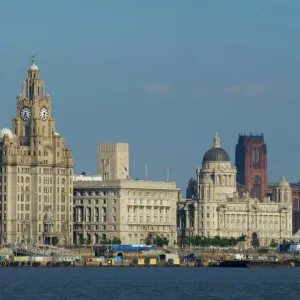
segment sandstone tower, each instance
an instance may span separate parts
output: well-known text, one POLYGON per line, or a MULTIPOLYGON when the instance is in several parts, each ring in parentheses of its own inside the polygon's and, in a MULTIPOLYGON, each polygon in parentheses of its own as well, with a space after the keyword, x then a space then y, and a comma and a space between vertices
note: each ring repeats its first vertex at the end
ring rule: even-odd
POLYGON ((65 147, 65 140, 55 131, 56 123, 52 117, 51 104, 51 97, 45 92, 45 84, 40 78, 40 72, 38 67, 35 63, 35 57, 33 57, 31 66, 28 71, 28 77, 23 83, 22 93, 17 96, 16 111, 16 116, 12 121, 12 131, 6 128, 0 131, 0 197, 1 213, 0 217, 1 227, 1 243, 23 243, 55 244, 72 243, 73 181, 73 163, 71 150, 65 147))
POLYGON ((113 180, 124 179, 128 178, 129 174, 129 147, 128 143, 99 143, 97 151, 97 174, 102 177, 103 180, 113 180))

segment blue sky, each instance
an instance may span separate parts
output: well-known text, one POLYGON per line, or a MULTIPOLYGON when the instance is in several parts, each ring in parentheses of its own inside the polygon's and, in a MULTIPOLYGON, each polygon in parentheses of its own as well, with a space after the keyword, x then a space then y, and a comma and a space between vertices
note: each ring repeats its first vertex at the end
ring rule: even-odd
POLYGON ((65 137, 67 146, 72 148, 77 172, 96 173, 96 146, 98 142, 113 141, 129 142, 130 146, 130 169, 132 177, 144 178, 145 163, 149 164, 148 179, 166 180, 167 168, 172 168, 171 179, 176 180, 179 187, 184 189, 190 177, 194 175, 196 167, 201 165, 203 154, 211 147, 214 134, 218 130, 222 147, 227 150, 234 165, 234 149, 240 132, 264 133, 268 148, 269 182, 278 181, 281 175, 294 182, 300 180, 299 168, 300 158, 299 120, 300 72, 300 2, 296 0, 208 1, 195 0, 183 1, 170 0, 134 1, 67 0, 63 1, 22 1, 10 0, 0 4, 0 72, 1 90, 0 127, 11 127, 11 120, 15 115, 16 95, 21 92, 22 80, 26 78, 31 56, 36 53, 42 79, 46 81, 47 92, 52 96, 53 116, 57 122, 57 131, 65 137))

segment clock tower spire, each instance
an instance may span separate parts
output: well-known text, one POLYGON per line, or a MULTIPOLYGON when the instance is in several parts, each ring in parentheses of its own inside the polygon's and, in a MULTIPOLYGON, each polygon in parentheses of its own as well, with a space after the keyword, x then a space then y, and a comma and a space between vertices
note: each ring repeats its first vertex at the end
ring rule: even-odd
POLYGON ((23 82, 22 93, 17 96, 17 114, 12 125, 13 133, 17 135, 21 138, 24 145, 30 145, 32 141, 32 137, 37 136, 51 137, 55 131, 55 121, 51 117, 51 98, 45 91, 45 83, 40 78, 40 72, 39 68, 36 64, 36 56, 33 56, 31 65, 30 65, 27 78, 23 82))
POLYGON ((40 70, 36 63, 36 56, 33 55, 27 78, 23 82, 22 92, 17 96, 16 107, 16 116, 12 121, 12 131, 6 129, 1 131, 0 140, 0 174, 5 180, 0 187, 0 192, 3 196, 0 208, 3 217, 0 221, 0 243, 36 243, 43 244, 72 243, 72 228, 73 212, 72 205, 73 183, 72 179, 74 166, 71 149, 65 147, 65 141, 55 130, 55 121, 51 116, 51 98, 45 91, 45 83, 40 78, 40 70))

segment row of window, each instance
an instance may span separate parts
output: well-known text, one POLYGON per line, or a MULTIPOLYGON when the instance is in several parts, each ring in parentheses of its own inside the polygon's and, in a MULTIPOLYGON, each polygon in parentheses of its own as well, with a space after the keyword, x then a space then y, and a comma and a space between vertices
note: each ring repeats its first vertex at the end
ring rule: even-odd
POLYGON ((110 196, 110 195, 114 196, 118 196, 119 194, 119 192, 117 191, 105 191, 107 190, 101 191, 89 191, 91 192, 83 191, 76 191, 74 188, 74 196, 110 196))
MULTIPOLYGON (((52 193, 52 186, 44 186, 43 188, 43 192, 45 193, 52 193)), ((57 187, 57 193, 65 193, 65 188, 63 187, 59 188, 61 187, 57 187)), ((39 193, 41 193, 42 192, 42 188, 40 185, 39 187, 39 193)), ((70 193, 72 193, 72 188, 70 188, 70 193)), ((25 189, 29 191, 29 187, 28 189, 25 189)))
POLYGON ((148 200, 138 199, 128 199, 128 204, 131 205, 150 205, 154 206, 155 205, 168 206, 170 205, 170 201, 166 200, 154 200, 146 199, 148 200))
MULTIPOLYGON (((97 205, 101 204, 106 205, 108 200, 109 199, 82 199, 78 200, 74 199, 73 202, 73 204, 77 204, 81 205, 86 204, 90 205, 94 204, 97 205)), ((112 202, 115 206, 117 202, 117 200, 115 199, 113 199, 112 202)))
MULTIPOLYGON (((80 207, 74 207, 73 209, 74 213, 78 212, 79 215, 82 215, 84 210, 84 208, 80 207)), ((88 208, 85 208, 86 214, 89 215, 90 215, 92 211, 90 207, 86 207, 88 208)), ((94 207, 94 214, 97 215, 99 214, 99 210, 100 208, 98 207, 94 207)), ((107 209, 106 207, 102 207, 101 209, 102 213, 102 214, 106 214, 107 213, 107 209)), ((112 213, 116 213, 117 210, 116 207, 112 207, 112 213)))
MULTIPOLYGON (((115 196, 119 195, 119 191, 105 191, 107 190, 99 191, 78 191, 74 190, 74 196, 98 196, 98 195, 102 196, 106 196, 111 195, 115 196)), ((168 193, 166 192, 136 192, 128 191, 128 195, 135 196, 168 196, 168 193)), ((173 195, 176 196, 176 194, 173 195)))
MULTIPOLYGON (((100 220, 100 219, 99 215, 94 216, 94 218, 93 218, 90 216, 86 216, 85 218, 81 215, 80 215, 76 217, 76 215, 73 215, 73 221, 76 222, 99 222, 100 220)), ((106 216, 102 216, 101 218, 101 222, 104 223, 108 222, 107 221, 107 217, 106 216)), ((117 222, 117 220, 116 216, 113 216, 112 218, 112 222, 115 223, 117 222)))
MULTIPOLYGON (((52 174, 52 168, 39 168, 39 174, 43 174, 41 173, 48 175, 52 174)), ((62 168, 63 169, 57 169, 57 175, 65 175, 67 174, 66 169, 62 168)), ((30 173, 30 168, 23 167, 22 169, 21 167, 21 173, 30 173)), ((7 168, 5 167, 1 168, 0 169, 0 173, 1 175, 3 171, 4 175, 7 171, 7 168)), ((69 175, 72 175, 72 169, 69 170, 69 175)), ((18 173, 20 173, 20 169, 18 166, 18 173)))
MULTIPOLYGON (((44 177, 43 178, 43 183, 46 184, 52 184, 52 177, 48 177, 46 176, 44 177)), ((64 185, 66 181, 65 178, 61 178, 61 184, 64 185)), ((57 184, 60 184, 60 179, 58 176, 57 180, 57 184)), ((41 185, 42 178, 43 177, 39 177, 39 182, 41 185)), ((72 180, 70 177, 70 184, 72 184, 72 180)))
MULTIPOLYGON (((136 223, 137 222, 137 218, 139 222, 140 223, 144 223, 144 216, 139 216, 139 219, 136 217, 138 216, 128 216, 127 219, 128 223, 132 223, 132 222, 136 223)), ((154 215, 153 218, 154 223, 157 223, 158 221, 159 220, 160 223, 164 223, 162 222, 168 223, 169 221, 169 216, 165 216, 165 219, 163 216, 159 216, 159 219, 158 218, 158 216, 154 215)), ((146 222, 149 223, 150 223, 152 219, 151 216, 146 216, 146 222)))
MULTIPOLYGON (((73 225, 73 230, 75 231, 92 230, 99 231, 97 230, 106 231, 107 229, 107 225, 100 225, 102 226, 97 225, 91 226, 93 225, 82 225, 78 224, 80 225, 73 225)), ((115 231, 117 230, 117 226, 116 225, 112 225, 111 227, 113 231, 115 231)))
POLYGON ((145 207, 139 207, 138 209, 135 207, 128 207, 127 209, 127 213, 130 214, 134 213, 135 215, 137 212, 144 213, 142 212, 147 212, 147 214, 151 214, 151 211, 153 211, 155 215, 156 214, 159 212, 161 214, 169 214, 170 209, 168 208, 161 208, 153 207, 155 208, 147 207, 145 210, 145 207))

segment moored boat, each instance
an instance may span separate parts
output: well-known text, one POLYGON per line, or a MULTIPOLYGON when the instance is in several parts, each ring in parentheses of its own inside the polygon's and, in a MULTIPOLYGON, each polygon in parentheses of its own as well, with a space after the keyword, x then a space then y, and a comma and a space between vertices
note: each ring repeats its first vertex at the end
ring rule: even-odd
POLYGON ((294 263, 289 261, 261 261, 241 260, 223 260, 225 261, 220 261, 218 267, 233 268, 292 268, 294 267, 294 263))
POLYGON ((247 268, 292 268, 294 267, 294 263, 289 261, 261 261, 263 262, 257 261, 249 261, 251 262, 247 262, 247 268))
POLYGON ((250 261, 242 260, 222 260, 221 262, 220 260, 218 267, 233 268, 247 268, 247 263, 250 261))

